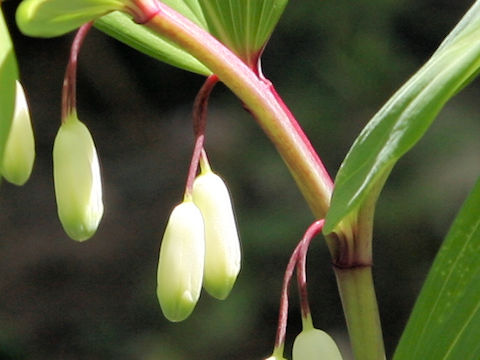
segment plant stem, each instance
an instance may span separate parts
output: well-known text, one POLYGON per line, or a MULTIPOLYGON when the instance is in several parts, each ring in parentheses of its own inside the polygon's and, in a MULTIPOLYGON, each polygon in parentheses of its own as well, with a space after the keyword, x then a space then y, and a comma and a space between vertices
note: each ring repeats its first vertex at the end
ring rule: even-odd
POLYGON ((321 233, 325 221, 323 219, 315 221, 312 225, 309 226, 302 239, 297 262, 297 281, 300 298, 301 311, 303 327, 308 325, 312 327, 311 313, 309 304, 307 287, 306 264, 306 258, 311 241, 316 236, 321 233))
POLYGON ((203 155, 206 160, 206 155, 204 149, 204 144, 206 125, 206 121, 208 106, 208 101, 211 93, 215 85, 218 81, 218 77, 215 75, 210 75, 205 81, 198 93, 195 99, 193 109, 193 127, 195 140, 194 144, 194 148, 188 173, 186 184, 185 196, 190 199, 194 181, 197 173, 199 161, 203 155))
POLYGON ((345 269, 334 267, 340 294, 346 319, 355 359, 358 360, 385 360, 385 354, 380 321, 372 276, 371 266, 364 266, 345 269))
POLYGON ((323 218, 329 206, 333 183, 324 166, 295 119, 276 92, 270 82, 260 77, 248 66, 231 51, 202 29, 164 4, 158 2, 159 12, 144 24, 153 30, 165 36, 189 52, 216 74, 221 81, 235 93, 257 120, 259 124, 274 144, 287 165, 307 202, 317 218, 323 218))
POLYGON ((75 36, 71 47, 69 59, 64 78, 62 92, 61 117, 63 123, 69 115, 76 110, 76 80, 78 56, 79 52, 87 34, 93 25, 93 22, 89 22, 80 27, 75 36))
POLYGON ((282 289, 280 301, 278 321, 277 330, 275 341, 274 350, 274 355, 278 355, 276 353, 283 356, 285 341, 286 329, 288 317, 288 298, 289 290, 288 292, 289 285, 295 269, 298 258, 298 255, 303 244, 303 240, 301 240, 296 247, 291 255, 285 271, 282 285, 282 289))

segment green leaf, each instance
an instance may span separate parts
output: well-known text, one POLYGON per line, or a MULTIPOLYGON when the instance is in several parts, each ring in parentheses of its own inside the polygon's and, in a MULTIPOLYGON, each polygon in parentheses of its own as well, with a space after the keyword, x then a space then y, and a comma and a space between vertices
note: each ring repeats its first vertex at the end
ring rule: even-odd
POLYGON ((258 58, 278 22, 289 0, 205 0, 200 2, 209 28, 211 33, 240 57, 248 64, 256 67, 258 58))
POLYGON ((397 92, 371 120, 358 137, 346 157, 336 177, 335 188, 330 209, 327 215, 324 230, 325 235, 350 228, 361 218, 371 221, 374 204, 391 170, 400 157, 404 155, 424 134, 436 116, 447 101, 472 80, 480 68, 480 2, 478 0, 427 63, 403 86, 397 92))
POLYGON ((25 0, 20 3, 16 13, 16 19, 18 26, 23 33, 30 36, 45 37, 52 37, 62 35, 74 30, 84 24, 112 11, 126 9, 127 0, 25 0))
POLYGON ((158 35, 144 26, 134 23, 131 18, 124 14, 119 12, 114 12, 99 19, 95 22, 95 27, 122 42, 156 59, 185 70, 208 76, 212 73, 195 58, 188 53, 158 35))
POLYGON ((3 159, 3 154, 5 145, 12 121, 13 117, 16 91, 16 81, 18 77, 18 72, 16 60, 13 47, 6 23, 0 5, 0 159, 3 159))
POLYGON ((480 178, 457 216, 436 258, 421 292, 395 354, 394 360, 469 360, 480 359, 480 344, 478 336, 480 332, 480 178))

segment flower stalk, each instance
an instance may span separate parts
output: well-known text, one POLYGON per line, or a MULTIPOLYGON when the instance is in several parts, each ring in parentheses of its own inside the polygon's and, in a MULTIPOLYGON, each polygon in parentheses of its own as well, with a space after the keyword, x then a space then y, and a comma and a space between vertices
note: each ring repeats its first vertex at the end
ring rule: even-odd
POLYGON ((257 120, 259 124, 274 144, 287 165, 311 209, 317 218, 323 218, 328 208, 333 187, 333 183, 324 166, 308 139, 291 113, 276 92, 272 84, 267 80, 259 76, 246 64, 231 51, 222 44, 192 22, 162 3, 158 3, 159 12, 148 21, 144 25, 168 38, 189 52, 215 73, 221 81, 235 93, 257 120))
POLYGON ((62 122, 64 122, 72 112, 76 111, 76 82, 77 72, 78 54, 87 34, 93 25, 93 22, 88 22, 79 28, 72 43, 69 60, 66 70, 63 84, 62 95, 62 100, 61 104, 62 108, 62 122))
POLYGON ((191 196, 193 185, 198 169, 199 162, 203 152, 203 157, 207 157, 204 151, 204 144, 206 124, 206 119, 208 108, 208 101, 211 93, 219 78, 215 75, 210 75, 206 80, 199 91, 195 99, 193 109, 193 126, 195 141, 194 148, 188 172, 186 184, 185 195, 187 198, 191 196))
POLYGON ((306 257, 311 242, 314 237, 321 233, 325 221, 323 219, 315 222, 308 228, 300 244, 301 244, 298 255, 297 264, 297 281, 299 290, 301 309, 303 327, 313 327, 310 308, 308 298, 306 268, 306 257))
POLYGON ((315 222, 309 226, 302 239, 297 245, 292 254, 287 265, 284 275, 279 310, 278 325, 275 340, 274 350, 272 356, 281 357, 283 354, 285 342, 286 329, 288 317, 288 288, 296 267, 297 273, 297 282, 299 290, 302 318, 302 323, 304 327, 313 327, 308 299, 308 295, 306 285, 306 255, 312 239, 322 231, 324 219, 315 222))

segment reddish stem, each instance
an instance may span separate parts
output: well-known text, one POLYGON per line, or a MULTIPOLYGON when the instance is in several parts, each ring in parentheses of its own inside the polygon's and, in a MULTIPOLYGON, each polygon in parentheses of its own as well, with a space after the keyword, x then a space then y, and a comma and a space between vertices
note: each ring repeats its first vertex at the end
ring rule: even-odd
MULTIPOLYGON (((199 91, 195 99, 193 109, 193 127, 195 139, 195 143, 187 178, 185 194, 188 196, 192 193, 193 185, 197 172, 200 158, 204 152, 203 148, 205 136, 206 121, 208 106, 208 101, 211 93, 215 85, 218 81, 218 77, 215 75, 211 75, 206 80, 199 91)), ((206 159, 206 154, 203 155, 206 159)))
POLYGON ((87 34, 94 22, 89 22, 80 27, 75 36, 71 46, 70 55, 65 74, 62 91, 62 109, 61 113, 62 117, 62 124, 70 114, 76 110, 76 80, 78 56, 82 45, 87 34))
POLYGON ((309 317, 311 313, 308 298, 307 286, 306 273, 306 258, 309 247, 312 239, 322 231, 324 224, 324 219, 315 222, 308 228, 303 237, 298 255, 297 268, 297 282, 299 290, 300 300, 301 307, 302 319, 309 317))
POLYGON ((285 341, 286 329, 288 317, 288 288, 297 262, 298 254, 302 245, 302 240, 297 245, 290 258, 285 271, 283 280, 281 297, 280 300, 279 313, 277 331, 275 341, 275 348, 283 348, 285 341))
POLYGON ((279 311, 278 324, 275 342, 275 348, 283 348, 285 342, 285 338, 288 315, 288 289, 295 267, 297 270, 297 280, 300 294, 302 319, 310 314, 306 283, 306 255, 312 239, 321 232, 324 224, 324 219, 313 222, 313 224, 309 226, 302 239, 297 245, 290 258, 286 268, 283 280, 279 311))
POLYGON ((134 0, 125 6, 127 10, 132 16, 134 21, 139 24, 143 24, 147 22, 152 18, 160 11, 158 6, 158 2, 155 0, 134 0))

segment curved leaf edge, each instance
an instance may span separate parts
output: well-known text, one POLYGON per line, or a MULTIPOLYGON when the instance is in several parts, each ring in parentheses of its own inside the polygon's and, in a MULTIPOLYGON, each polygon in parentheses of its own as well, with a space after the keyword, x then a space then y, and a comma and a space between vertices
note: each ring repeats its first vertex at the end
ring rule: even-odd
POLYGON ((173 44, 147 28, 141 25, 134 23, 129 16, 120 12, 113 12, 98 19, 94 25, 97 29, 143 53, 167 64, 201 75, 207 76, 211 74, 211 71, 190 54, 173 44))
POLYGON ((347 219, 354 219, 353 214, 361 209, 363 203, 373 194, 378 195, 385 179, 396 161, 409 150, 424 134, 444 104, 470 82, 478 72, 480 68, 480 0, 475 5, 453 31, 455 38, 449 35, 429 61, 397 91, 364 128, 352 146, 338 172, 330 210, 327 215, 324 233, 328 234, 350 226, 347 219), (412 130, 407 128, 409 116, 423 123, 410 125, 415 132, 412 136, 412 130), (466 19, 470 21, 476 20, 473 24, 465 24, 466 19), (457 27, 461 27, 462 32, 457 31, 457 27), (452 75, 452 69, 458 72, 452 75), (423 107, 420 111, 418 105, 423 107), (472 46, 472 41, 477 42, 472 46), (441 87, 449 86, 447 89, 441 87))

